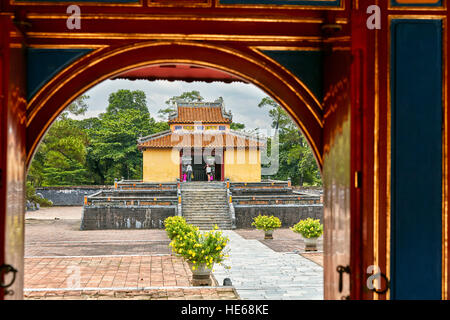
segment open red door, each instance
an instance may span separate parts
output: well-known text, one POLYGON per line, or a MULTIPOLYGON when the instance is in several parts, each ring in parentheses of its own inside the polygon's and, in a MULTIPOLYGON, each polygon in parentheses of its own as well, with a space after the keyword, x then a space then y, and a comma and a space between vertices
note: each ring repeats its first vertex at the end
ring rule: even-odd
POLYGON ((10 285, 5 289, 0 289, 0 299, 23 299, 24 226, 26 165, 25 134, 26 123, 25 74, 25 50, 22 44, 21 34, 15 27, 10 16, 1 14, 0 19, 0 66, 2 78, 0 80, 0 124, 0 146, 3 151, 0 157, 1 180, 0 186, 0 263, 3 284, 10 285))

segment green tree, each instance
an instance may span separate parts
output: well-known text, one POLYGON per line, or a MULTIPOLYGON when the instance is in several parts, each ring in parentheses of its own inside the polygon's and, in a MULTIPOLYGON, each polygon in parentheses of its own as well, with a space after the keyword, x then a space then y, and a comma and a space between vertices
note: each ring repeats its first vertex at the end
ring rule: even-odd
POLYGON ((116 114, 122 110, 131 109, 137 110, 143 113, 149 113, 147 106, 146 97, 145 93, 141 90, 137 90, 133 91, 125 89, 121 89, 113 93, 111 93, 108 100, 109 104, 106 111, 109 114, 116 114))
POLYGON ((78 115, 84 115, 88 108, 88 104, 86 100, 88 100, 90 97, 86 95, 81 95, 73 102, 68 106, 65 109, 61 114, 60 117, 63 118, 67 118, 69 114, 78 115))
POLYGON ((158 113, 159 116, 164 118, 166 117, 171 113, 175 111, 176 104, 175 106, 176 101, 181 100, 187 102, 200 102, 204 100, 199 91, 195 90, 192 91, 187 92, 183 92, 180 96, 174 96, 165 101, 167 107, 159 110, 158 113))
MULTIPOLYGON (((283 180, 291 178, 293 185, 320 185, 321 181, 320 172, 313 154, 305 138, 294 122, 289 116, 274 100, 269 97, 264 97, 258 105, 260 108, 269 107, 269 115, 272 120, 271 126, 276 130, 279 136, 279 169, 277 173, 273 178, 283 180)), ((270 150, 270 145, 271 141, 269 138, 268 145, 268 150, 270 150)))
POLYGON ((88 107, 87 101, 90 97, 83 95, 79 97, 64 110, 51 126, 41 142, 39 147, 30 166, 27 179, 31 185, 36 186, 61 185, 68 185, 87 184, 92 182, 88 171, 85 166, 86 164, 86 147, 88 143, 88 138, 86 132, 77 125, 77 120, 69 119, 69 114, 78 115, 82 115, 87 111, 88 107))
POLYGON ((230 129, 238 131, 240 130, 244 130, 245 128, 245 124, 240 123, 236 122, 232 122, 230 126, 230 129))
POLYGON ((41 143, 32 163, 29 172, 28 179, 34 186, 65 185, 73 185, 88 184, 92 182, 88 171, 85 166, 86 164, 86 147, 88 143, 88 138, 86 133, 76 125, 76 120, 64 117, 55 121, 52 125, 41 143))
POLYGON ((168 125, 157 122, 151 117, 145 102, 146 98, 145 93, 141 91, 136 95, 128 90, 120 90, 110 95, 109 100, 110 104, 105 113, 99 115, 98 120, 85 120, 85 124, 90 138, 90 142, 87 148, 88 157, 88 165, 97 184, 113 184, 114 178, 137 179, 142 179, 142 155, 137 148, 137 138, 168 129, 168 125), (135 99, 129 98, 139 96, 139 103, 135 103, 135 99), (131 105, 125 105, 126 100, 131 105))
POLYGON ((70 105, 66 109, 51 126, 41 143, 31 164, 28 174, 28 181, 34 186, 93 184, 110 184, 116 178, 142 179, 142 156, 137 147, 137 138, 169 129, 167 122, 157 122, 151 117, 147 107, 145 93, 141 91, 119 90, 109 96, 109 105, 107 111, 99 116, 80 120, 70 119, 69 114, 80 115, 85 113, 88 107, 87 102, 88 96, 84 95, 79 97, 70 105))

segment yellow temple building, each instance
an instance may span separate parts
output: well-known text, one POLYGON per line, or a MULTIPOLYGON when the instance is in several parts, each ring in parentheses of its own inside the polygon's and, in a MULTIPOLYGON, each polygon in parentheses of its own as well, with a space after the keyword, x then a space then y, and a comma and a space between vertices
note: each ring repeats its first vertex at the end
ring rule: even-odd
POLYGON ((168 123, 171 129, 138 139, 138 148, 143 154, 143 182, 174 182, 178 177, 182 181, 186 181, 188 165, 192 168, 191 181, 207 181, 206 166, 210 165, 212 173, 211 179, 217 181, 223 181, 227 178, 235 182, 261 182, 261 149, 265 148, 266 142, 259 137, 229 129, 233 119, 231 114, 226 112, 222 101, 218 100, 214 102, 187 102, 177 101, 175 112, 169 115, 168 123))

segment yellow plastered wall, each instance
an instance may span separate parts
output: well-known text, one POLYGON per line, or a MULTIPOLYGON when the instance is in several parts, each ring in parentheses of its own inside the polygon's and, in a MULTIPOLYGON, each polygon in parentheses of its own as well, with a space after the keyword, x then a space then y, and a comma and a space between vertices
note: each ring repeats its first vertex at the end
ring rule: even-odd
POLYGON ((143 182, 174 182, 179 176, 180 164, 179 151, 172 149, 152 149, 143 151, 143 182))
POLYGON ((261 164, 260 151, 256 149, 236 149, 234 150, 224 150, 224 163, 225 165, 224 170, 224 174, 225 178, 229 178, 233 182, 261 182, 261 164))

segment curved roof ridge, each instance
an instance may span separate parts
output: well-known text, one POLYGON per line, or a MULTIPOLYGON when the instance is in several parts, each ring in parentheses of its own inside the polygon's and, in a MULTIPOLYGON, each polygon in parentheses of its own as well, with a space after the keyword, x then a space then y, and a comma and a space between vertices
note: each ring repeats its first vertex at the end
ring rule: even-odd
POLYGON ((231 113, 225 111, 223 101, 205 102, 201 101, 195 102, 191 102, 179 100, 175 102, 176 106, 176 110, 168 116, 168 123, 192 123, 196 122, 209 123, 221 123, 228 124, 232 122, 232 117, 231 113))
POLYGON ((166 130, 155 133, 152 134, 147 136, 138 138, 137 140, 138 144, 148 141, 155 138, 162 137, 168 135, 172 133, 173 132, 169 129, 170 130, 166 130))

